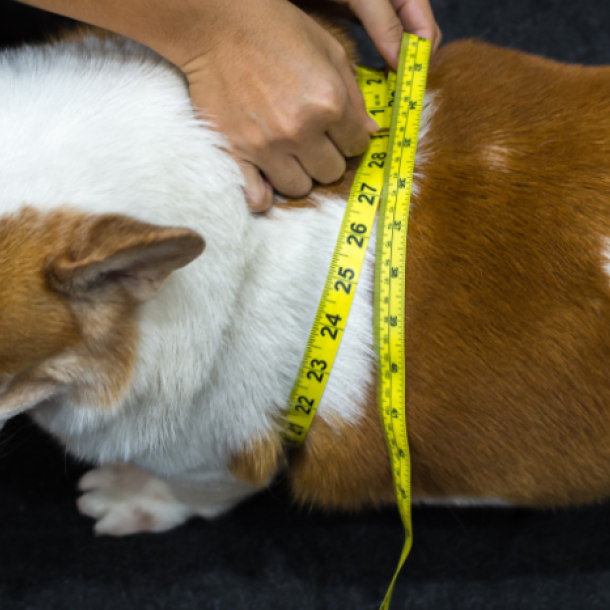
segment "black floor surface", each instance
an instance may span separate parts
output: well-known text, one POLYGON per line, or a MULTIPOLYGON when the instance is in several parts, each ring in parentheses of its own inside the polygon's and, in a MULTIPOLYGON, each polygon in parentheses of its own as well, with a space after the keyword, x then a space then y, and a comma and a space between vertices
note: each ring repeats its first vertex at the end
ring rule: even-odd
MULTIPOLYGON (((0 435, 0 610, 183 610, 204 609, 331 610, 377 608, 394 569, 400 551, 401 525, 395 510, 353 516, 312 514, 294 509, 280 485, 215 522, 194 521, 171 533, 119 539, 97 539, 92 535, 91 522, 76 513, 74 484, 85 468, 75 463, 25 418, 17 418, 0 435)), ((392 608, 418 610, 589 610, 610 608, 610 506, 563 511, 420 509, 414 511, 415 545, 395 591, 392 608)), ((610 64, 610 3, 606 0, 557 1, 545 0, 435 0, 433 4, 446 41, 472 36, 561 60, 589 64, 610 64)), ((63 21, 9 2, 0 0, 0 47, 39 39, 59 26, 63 21)))

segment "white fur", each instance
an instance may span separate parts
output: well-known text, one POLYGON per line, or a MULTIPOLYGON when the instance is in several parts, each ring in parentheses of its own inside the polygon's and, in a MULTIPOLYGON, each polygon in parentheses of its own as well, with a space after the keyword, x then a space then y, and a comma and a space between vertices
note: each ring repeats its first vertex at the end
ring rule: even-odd
POLYGON ((604 262, 602 264, 603 271, 610 277, 610 238, 605 238, 603 242, 601 255, 604 262))
MULTIPOLYGON (((344 209, 344 202, 324 201, 318 210, 287 211, 277 208, 265 217, 253 217, 247 211, 241 187, 242 178, 223 146, 221 137, 195 119, 182 77, 166 63, 136 44, 88 39, 83 44, 67 43, 50 48, 32 48, 6 54, 0 60, 0 196, 1 214, 17 210, 27 203, 45 211, 66 204, 94 213, 120 212, 156 224, 187 226, 203 234, 207 244, 203 257, 171 277, 157 296, 142 310, 137 368, 130 391, 111 412, 84 405, 55 402, 35 409, 35 420, 64 440, 73 453, 96 462, 128 461, 199 488, 223 490, 236 484, 226 469, 228 458, 268 431, 286 403, 310 330, 344 209)), ((358 420, 358 401, 372 380, 372 263, 370 253, 338 358, 317 416, 358 420)))
POLYGON ((502 171, 505 173, 509 173, 508 164, 508 160, 517 153, 505 147, 494 145, 484 146, 481 152, 484 164, 490 168, 502 171))
MULTIPOLYGON (((271 430, 285 407, 313 321, 343 215, 345 202, 325 199, 317 209, 283 210, 278 205, 267 215, 256 217, 248 213, 242 190, 243 177, 224 148, 223 138, 194 116, 183 77, 159 57, 133 42, 89 38, 83 41, 13 51, 0 56, 0 215, 18 210, 27 204, 46 211, 67 204, 90 213, 122 213, 155 224, 188 226, 206 238, 206 252, 196 261, 170 278, 157 296, 142 307, 137 366, 129 392, 109 411, 86 405, 55 401, 34 409, 34 419, 64 441, 74 454, 98 463, 129 462, 203 493, 211 515, 255 490, 234 480, 227 468, 228 458, 271 430)), ((371 238, 364 269, 334 369, 316 417, 357 422, 362 415, 358 406, 373 378, 372 296, 374 242, 371 238)), ((426 107, 424 125, 428 125, 430 104, 426 107)))
POLYGON ((420 126, 418 134, 417 157, 417 167, 414 171, 412 187, 412 198, 415 199, 419 196, 419 183, 423 177, 423 173, 432 156, 432 142, 430 136, 430 130, 432 118, 438 109, 439 101, 436 91, 427 90, 424 97, 420 126))

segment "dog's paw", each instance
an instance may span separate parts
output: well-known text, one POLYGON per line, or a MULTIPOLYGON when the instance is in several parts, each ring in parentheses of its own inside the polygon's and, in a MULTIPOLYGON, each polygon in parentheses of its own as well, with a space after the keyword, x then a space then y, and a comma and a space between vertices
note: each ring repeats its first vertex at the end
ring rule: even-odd
POLYGON ((190 509, 175 498, 169 485, 151 474, 137 467, 127 464, 113 464, 90 471, 79 480, 78 489, 84 493, 77 501, 79 512, 97 520, 94 529, 96 535, 122 536, 143 532, 160 532, 168 530, 186 521, 192 514, 190 509))

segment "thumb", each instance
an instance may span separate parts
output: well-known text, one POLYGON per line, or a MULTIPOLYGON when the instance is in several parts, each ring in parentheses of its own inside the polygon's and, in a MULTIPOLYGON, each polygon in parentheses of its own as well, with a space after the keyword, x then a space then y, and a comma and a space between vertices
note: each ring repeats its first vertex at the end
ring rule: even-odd
POLYGON ((409 32, 431 41, 433 50, 437 48, 441 41, 442 35, 438 26, 436 23, 429 0, 392 0, 398 15, 405 29, 409 32))
POLYGON ((402 36, 404 30, 395 8, 391 5, 390 0, 381 0, 374 2, 367 0, 351 0, 350 7, 360 20, 381 55, 393 70, 397 70, 402 36))

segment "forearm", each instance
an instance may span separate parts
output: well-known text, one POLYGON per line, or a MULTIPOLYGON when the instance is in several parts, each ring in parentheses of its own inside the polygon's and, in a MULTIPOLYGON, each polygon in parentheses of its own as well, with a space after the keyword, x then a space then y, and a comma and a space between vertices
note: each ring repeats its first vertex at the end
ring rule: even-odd
MULTIPOLYGON (((224 23, 231 12, 235 13, 233 5, 241 0, 169 0, 86 0, 19 0, 26 4, 94 25, 131 38, 153 49, 174 63, 180 66, 186 65, 195 56, 201 54, 202 48, 212 43, 212 34, 218 30, 219 21, 224 23)), ((250 4, 256 0, 245 0, 250 4)))

